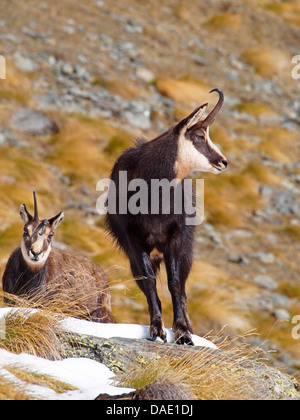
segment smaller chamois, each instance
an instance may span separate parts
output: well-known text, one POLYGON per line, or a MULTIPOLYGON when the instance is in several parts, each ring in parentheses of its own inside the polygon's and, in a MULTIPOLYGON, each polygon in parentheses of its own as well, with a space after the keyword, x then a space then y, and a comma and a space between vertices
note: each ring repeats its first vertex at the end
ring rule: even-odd
MULTIPOLYGON (((209 172, 220 175, 227 167, 227 159, 210 139, 209 130, 224 102, 223 92, 219 89, 213 89, 219 96, 218 102, 206 118, 202 119, 207 103, 198 107, 188 116, 161 135, 151 141, 139 140, 134 147, 128 149, 117 159, 111 174, 111 179, 116 188, 108 191, 108 204, 114 192, 118 191, 115 209, 107 211, 107 228, 118 245, 126 254, 130 262, 131 270, 140 288, 147 298, 150 316, 150 336, 153 341, 158 337, 166 341, 166 334, 162 316, 162 308, 156 286, 156 277, 161 261, 165 263, 168 279, 168 285, 172 299, 174 316, 173 325, 176 342, 180 344, 192 344, 192 328, 187 309, 187 300, 185 285, 192 266, 193 256, 193 240, 196 226, 186 223, 188 212, 184 209, 179 213, 173 205, 167 213, 163 208, 166 196, 161 189, 156 201, 150 204, 151 196, 145 195, 140 201, 143 206, 142 210, 133 212, 129 211, 133 196, 131 184, 146 185, 147 191, 152 192, 154 181, 167 181, 174 186, 170 192, 172 197, 180 191, 183 198, 186 191, 185 184, 186 178, 194 171, 209 172), (156 205, 156 211, 152 212, 152 204, 156 205), (123 203, 128 204, 128 210, 124 209, 123 203), (126 173, 126 186, 122 177, 126 173)), ((189 202, 195 204, 195 195, 189 192, 189 202)))
POLYGON ((24 230, 20 246, 13 252, 8 261, 2 280, 4 292, 30 299, 45 299, 60 293, 68 299, 76 308, 80 308, 80 317, 87 317, 93 321, 107 323, 115 323, 111 310, 111 300, 107 276, 102 269, 84 257, 71 254, 52 247, 52 241, 56 229, 62 221, 64 216, 63 212, 49 219, 41 220, 38 215, 38 209, 36 195, 34 191, 34 216, 30 215, 24 203, 20 208, 20 213, 24 226, 24 230))

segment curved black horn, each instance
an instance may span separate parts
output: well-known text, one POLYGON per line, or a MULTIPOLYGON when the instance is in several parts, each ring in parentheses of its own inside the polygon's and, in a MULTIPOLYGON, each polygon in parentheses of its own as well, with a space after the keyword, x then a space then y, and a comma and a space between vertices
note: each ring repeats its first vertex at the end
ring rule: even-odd
POLYGON ((219 95, 219 101, 211 112, 202 123, 205 126, 210 126, 214 121, 218 112, 220 111, 223 105, 224 101, 224 96, 223 92, 219 89, 214 89, 210 91, 210 93, 215 92, 217 92, 219 95))
POLYGON ((37 221, 38 219, 38 210, 37 201, 36 194, 37 193, 33 192, 34 202, 34 220, 37 221))

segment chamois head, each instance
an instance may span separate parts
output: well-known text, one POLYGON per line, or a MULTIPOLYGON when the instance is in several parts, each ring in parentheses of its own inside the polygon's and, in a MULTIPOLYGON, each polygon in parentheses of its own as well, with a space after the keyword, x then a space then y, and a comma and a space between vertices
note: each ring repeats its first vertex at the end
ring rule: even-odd
POLYGON ((38 268, 44 265, 48 258, 52 248, 52 239, 56 229, 61 222, 65 214, 62 212, 50 219, 40 219, 38 215, 38 209, 35 191, 33 194, 34 198, 34 217, 27 210, 25 204, 21 204, 20 211, 21 218, 24 224, 24 231, 21 243, 21 249, 22 255, 26 263, 32 268, 38 268))
POLYGON ((194 171, 209 172, 218 174, 225 170, 227 166, 227 159, 218 148, 211 140, 209 134, 209 127, 214 121, 224 102, 224 95, 222 91, 218 89, 214 89, 209 93, 216 92, 220 95, 218 102, 212 111, 205 119, 201 120, 202 115, 205 111, 208 104, 204 104, 197 108, 186 118, 181 121, 175 128, 179 135, 178 154, 175 166, 175 171, 178 178, 183 179, 190 173, 194 171))

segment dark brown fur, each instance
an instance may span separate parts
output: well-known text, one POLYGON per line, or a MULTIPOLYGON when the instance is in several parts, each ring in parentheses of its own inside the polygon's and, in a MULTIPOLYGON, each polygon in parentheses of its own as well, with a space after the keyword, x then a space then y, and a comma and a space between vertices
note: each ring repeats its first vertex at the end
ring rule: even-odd
POLYGON ((74 313, 81 313, 89 317, 94 321, 105 322, 115 322, 111 309, 110 294, 107 276, 100 267, 94 264, 84 257, 75 255, 53 248, 45 265, 39 268, 33 270, 26 264, 22 256, 21 249, 17 248, 12 254, 7 264, 3 277, 3 291, 7 293, 32 299, 38 298, 39 302, 43 302, 43 295, 45 300, 55 294, 64 294, 64 298, 69 300, 70 304, 74 303, 74 307, 80 309, 74 313))
POLYGON ((20 215, 24 225, 24 230, 20 247, 13 252, 8 261, 2 280, 4 292, 34 300, 40 305, 48 305, 52 302, 60 303, 62 312, 68 311, 71 316, 86 317, 99 322, 115 322, 111 309, 109 285, 107 276, 102 269, 85 258, 52 248, 52 239, 64 216, 63 212, 48 220, 38 218, 38 208, 36 195, 34 191, 34 217, 29 213, 24 203, 20 208, 20 215))
POLYGON ((17 248, 12 254, 7 264, 3 277, 3 291, 7 293, 32 299, 37 298, 41 304, 45 300, 54 295, 59 294, 63 294, 65 299, 69 301, 66 307, 74 305, 75 314, 82 313, 83 317, 87 316, 94 321, 115 323, 111 310, 110 294, 107 276, 100 267, 94 264, 84 257, 75 255, 53 248, 46 263, 43 267, 32 270, 24 261, 20 248, 17 248))
POLYGON ((136 142, 135 147, 125 150, 115 163, 110 177, 117 189, 110 189, 108 196, 108 204, 116 191, 116 209, 108 209, 106 221, 107 228, 119 247, 124 251, 129 259, 132 273, 138 285, 147 298, 150 317, 150 336, 153 341, 158 337, 166 341, 166 333, 163 322, 161 301, 158 296, 156 284, 156 277, 161 261, 164 260, 168 278, 168 286, 172 299, 174 316, 173 321, 173 328, 175 335, 175 339, 178 344, 192 344, 192 328, 187 309, 187 298, 185 290, 186 282, 192 266, 193 258, 193 240, 196 226, 185 223, 188 215, 183 205, 181 213, 176 211, 174 204, 174 197, 178 192, 182 192, 181 198, 185 195, 189 203, 195 204, 195 196, 185 188, 184 179, 194 170, 210 171, 217 174, 227 168, 227 159, 209 139, 209 128, 224 102, 224 94, 218 89, 213 89, 219 96, 219 102, 204 121, 200 119, 207 105, 199 106, 194 112, 160 136, 148 142, 143 140, 136 142), (143 180, 147 187, 148 195, 148 201, 143 197, 143 203, 148 206, 147 211, 131 212, 120 208, 119 204, 128 203, 133 194, 126 191, 130 182, 138 179, 143 180), (150 192, 153 180, 167 180, 171 182, 176 181, 175 186, 170 193, 171 199, 171 206, 169 211, 164 212, 163 205, 166 197, 161 190, 156 198, 159 207, 158 211, 152 213, 150 192), (121 177, 125 172, 127 177, 127 184, 120 187, 120 183, 125 184, 125 180, 121 177))
POLYGON ((100 394, 95 400, 153 400, 151 401, 160 400, 173 400, 177 401, 184 400, 191 400, 195 399, 191 393, 188 388, 181 384, 176 384, 169 381, 154 381, 154 382, 139 390, 134 391, 130 393, 126 394, 111 396, 107 394, 100 394))

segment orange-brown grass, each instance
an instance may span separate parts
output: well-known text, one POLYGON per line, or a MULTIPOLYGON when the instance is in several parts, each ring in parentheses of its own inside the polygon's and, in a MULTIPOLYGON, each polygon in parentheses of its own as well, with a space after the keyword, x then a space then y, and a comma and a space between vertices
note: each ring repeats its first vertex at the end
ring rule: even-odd
POLYGON ((60 231, 61 232, 57 231, 57 237, 59 240, 63 240, 63 242, 71 247, 76 252, 82 251, 90 253, 94 255, 100 254, 107 250, 107 244, 108 240, 104 228, 90 226, 82 224, 80 218, 74 216, 69 218, 69 220, 65 220, 63 224, 60 227, 60 231))
POLYGON ((132 99, 137 96, 138 96, 140 92, 138 88, 135 86, 123 83, 119 80, 114 80, 103 78, 103 76, 99 75, 94 78, 93 83, 95 85, 101 86, 105 88, 114 94, 119 95, 124 98, 127 99, 132 99))
POLYGON ((11 381, 6 378, 2 376, 0 378, 0 401, 15 400, 30 400, 34 399, 31 395, 26 392, 26 385, 24 384, 21 385, 11 381))
POLYGON ((109 175, 114 159, 103 153, 102 150, 106 146, 107 140, 115 137, 128 139, 128 144, 130 144, 130 135, 99 120, 91 118, 74 115, 64 117, 61 121, 61 131, 50 139, 50 150, 46 157, 46 161, 60 167, 64 175, 68 176, 72 182, 85 181, 95 185, 101 177, 106 177, 109 175))
POLYGON ((300 226, 296 225, 289 225, 283 228, 282 227, 282 232, 289 236, 290 237, 295 241, 299 243, 300 243, 300 226))
POLYGON ((6 60, 6 80, 1 80, 0 89, 0 99, 8 102, 17 103, 22 106, 30 104, 30 97, 28 94, 31 88, 31 84, 26 75, 21 71, 16 69, 13 64, 12 60, 6 60))
POLYGON ((300 24, 300 5, 298 1, 293 0, 291 1, 287 1, 280 3, 270 2, 265 5, 266 9, 271 10, 271 11, 276 13, 282 17, 288 22, 299 26, 300 24))
POLYGON ((160 78, 156 80, 156 87, 161 94, 170 98, 176 102, 180 104, 196 104, 205 103, 208 98, 209 88, 204 81, 200 81, 190 80, 180 79, 180 80, 165 78, 160 78))
POLYGON ((66 288, 62 283, 57 291, 57 285, 48 286, 45 291, 38 292, 34 297, 20 297, 1 292, 1 296, 9 299, 9 303, 12 308, 5 317, 5 338, 0 341, 0 347, 14 353, 27 353, 52 360, 57 360, 61 359, 63 352, 62 344, 60 338, 64 333, 61 322, 65 317, 74 317, 89 320, 88 311, 86 305, 88 301, 100 292, 94 289, 89 292, 82 292, 80 285, 72 288, 68 287, 67 273, 65 273, 66 281, 66 288))
POLYGON ((37 173, 39 174, 38 186, 51 182, 51 173, 37 158, 32 156, 32 152, 28 149, 21 148, 23 149, 10 148, 6 147, 1 149, 0 162, 0 175, 4 175, 7 177, 11 177, 18 183, 22 183, 25 185, 30 182, 35 178, 37 173))
POLYGON ((262 76, 267 77, 271 77, 271 79, 273 75, 281 75, 285 74, 289 75, 290 67, 291 67, 290 62, 291 58, 284 50, 276 49, 267 45, 266 47, 252 47, 244 51, 241 58, 250 65, 254 67, 255 71, 262 76))
POLYGON ((77 390, 78 388, 57 379, 51 376, 29 370, 20 366, 16 365, 6 365, 2 367, 16 377, 21 381, 28 384, 41 386, 49 388, 53 390, 59 394, 64 393, 68 391, 77 390))
POLYGON ((214 329, 221 328, 222 325, 227 324, 230 331, 241 332, 252 328, 251 321, 248 311, 241 309, 239 303, 233 299, 232 288, 236 290, 241 297, 246 297, 256 292, 256 287, 249 284, 238 278, 233 277, 230 273, 222 269, 215 267, 207 262, 195 260, 193 267, 187 283, 188 305, 191 318, 195 333, 202 334, 207 330, 207 326, 211 325, 214 329))
POLYGON ((288 131, 279 127, 268 127, 261 130, 260 129, 258 134, 262 140, 258 147, 258 150, 266 154, 275 160, 284 163, 297 163, 297 157, 299 154, 299 150, 297 134, 288 131))
POLYGON ((205 23, 208 27, 214 30, 224 30, 228 29, 233 30, 238 30, 242 22, 242 19, 240 15, 235 13, 223 13, 214 16, 208 19, 205 23))
POLYGON ((25 308, 12 311, 5 317, 6 327, 6 335, 4 339, 0 340, 0 347, 11 352, 19 354, 22 353, 26 353, 52 360, 57 360, 61 359, 61 352, 60 354, 61 345, 58 337, 58 333, 60 330, 58 317, 54 314, 47 312, 40 311, 33 313, 31 308, 30 310, 25 308))
POLYGON ((251 102, 243 102, 237 105, 233 108, 241 112, 245 112, 255 116, 274 116, 277 114, 271 110, 268 106, 262 104, 251 102))
POLYGON ((244 217, 256 208, 258 204, 258 194, 255 183, 248 174, 241 172, 243 173, 231 174, 223 174, 219 177, 208 175, 205 176, 205 194, 204 198, 205 208, 205 216, 209 223, 223 225, 229 227, 236 227, 242 225, 244 222, 244 217))
POLYGON ((112 136, 109 140, 107 145, 104 147, 103 151, 105 155, 118 157, 117 156, 119 155, 127 148, 133 145, 127 133, 116 133, 118 134, 112 136))

